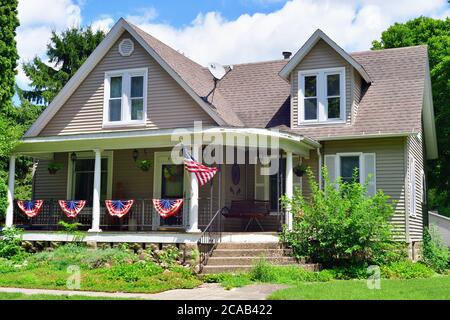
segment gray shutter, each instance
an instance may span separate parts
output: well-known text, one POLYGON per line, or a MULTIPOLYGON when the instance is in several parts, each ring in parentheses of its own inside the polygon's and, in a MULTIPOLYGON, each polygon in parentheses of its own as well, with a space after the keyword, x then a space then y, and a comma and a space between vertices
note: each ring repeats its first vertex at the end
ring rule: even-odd
POLYGON ((339 174, 337 171, 337 155, 325 155, 324 159, 325 161, 325 166, 327 167, 329 178, 331 183, 334 183, 337 178, 339 174))
POLYGON ((375 153, 365 153, 361 156, 363 157, 362 162, 363 167, 361 171, 361 173, 363 176, 363 181, 364 185, 367 181, 368 182, 367 189, 367 193, 370 197, 376 194, 376 157, 375 153))
POLYGON ((269 175, 265 175, 261 174, 261 170, 262 166, 259 162, 255 165, 255 200, 269 200, 269 175))

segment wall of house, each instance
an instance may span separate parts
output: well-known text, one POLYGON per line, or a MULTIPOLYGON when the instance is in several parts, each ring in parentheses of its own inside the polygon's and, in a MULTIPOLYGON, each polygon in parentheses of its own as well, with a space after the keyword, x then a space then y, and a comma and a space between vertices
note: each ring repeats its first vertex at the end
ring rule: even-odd
POLYGON ((67 161, 68 157, 67 153, 54 153, 54 161, 46 160, 39 160, 34 176, 33 189, 33 198, 39 200, 59 200, 66 199, 67 191, 68 163, 67 161), (62 163, 63 168, 54 174, 50 174, 48 171, 48 164, 52 162, 62 163))
MULTIPOLYGON (((358 89, 357 87, 361 82, 352 75, 358 73, 353 71, 353 67, 327 44, 327 43, 320 39, 317 43, 303 59, 293 71, 291 74, 291 111, 292 115, 291 120, 291 126, 294 128, 298 127, 299 112, 298 111, 298 97, 299 79, 298 75, 299 71, 305 70, 340 67, 345 67, 346 81, 345 85, 346 99, 346 123, 351 124, 352 107, 354 98, 353 94, 358 94, 358 89)), ((341 127, 346 124, 340 124, 341 127)))
POLYGON ((407 216, 410 239, 412 242, 417 241, 422 241, 423 229, 423 214, 422 209, 423 201, 422 174, 424 171, 424 147, 423 140, 411 135, 407 140, 408 163, 406 176, 408 180, 407 185, 409 185, 409 179, 411 167, 411 163, 408 156, 412 156, 415 160, 415 167, 416 185, 415 183, 416 191, 416 214, 413 216, 409 214, 410 202, 411 201, 409 192, 407 192, 407 216))
MULTIPOLYGON (((135 48, 133 54, 129 57, 122 57, 118 51, 118 45, 123 38, 132 38, 128 33, 124 33, 82 83, 41 132, 39 136, 51 136, 55 135, 107 131, 112 131, 102 129, 103 115, 104 85, 105 72, 115 70, 148 67, 147 129, 154 129, 184 127, 192 127, 194 120, 203 121, 204 125, 215 125, 214 121, 176 82, 146 51, 143 47, 134 40, 135 48)), ((119 128, 113 130, 129 130, 129 128, 119 128)))
POLYGON ((353 152, 376 153, 376 188, 384 191, 395 203, 395 215, 391 219, 396 231, 400 233, 399 239, 406 240, 405 235, 407 228, 407 222, 405 212, 405 187, 406 161, 405 157, 406 153, 406 143, 405 138, 399 137, 398 138, 370 139, 331 141, 323 142, 323 146, 322 151, 324 155, 330 155, 345 152, 353 152))

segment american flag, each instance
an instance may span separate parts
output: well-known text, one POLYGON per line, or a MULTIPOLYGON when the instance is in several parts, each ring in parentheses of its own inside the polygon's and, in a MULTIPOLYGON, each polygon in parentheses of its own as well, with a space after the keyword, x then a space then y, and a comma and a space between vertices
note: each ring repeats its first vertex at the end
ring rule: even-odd
POLYGON ((201 186, 202 186, 208 182, 214 177, 218 170, 219 169, 214 167, 212 168, 208 167, 196 161, 195 160, 183 146, 183 152, 185 168, 187 171, 195 174, 201 188, 201 186))

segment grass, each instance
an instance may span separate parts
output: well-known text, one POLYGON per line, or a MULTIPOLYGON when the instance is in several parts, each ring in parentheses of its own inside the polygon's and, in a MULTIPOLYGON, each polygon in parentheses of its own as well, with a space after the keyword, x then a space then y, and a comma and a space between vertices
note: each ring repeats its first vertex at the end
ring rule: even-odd
MULTIPOLYGON (((173 289, 187 289, 194 288, 202 283, 194 276, 173 271, 164 272, 154 275, 142 275, 133 281, 128 281, 123 278, 113 278, 108 274, 108 270, 98 269, 92 270, 81 270, 81 286, 80 290, 92 291, 115 292, 150 293, 156 293, 173 289)), ((58 289, 63 290, 68 289, 66 285, 69 274, 64 270, 57 270, 46 268, 38 268, 36 269, 26 270, 7 273, 2 274, 0 278, 0 287, 7 287, 32 288, 43 289, 58 289)))
POLYGON ((378 290, 369 290, 365 280, 335 280, 324 283, 298 283, 293 287, 281 290, 274 293, 268 298, 272 300, 332 300, 334 299, 341 300, 424 300, 428 299, 435 300, 446 300, 450 299, 450 276, 437 276, 432 278, 422 279, 415 279, 397 280, 391 279, 381 280, 381 288, 378 290))
POLYGON ((76 295, 56 295, 38 294, 34 294, 30 295, 21 293, 0 293, 0 300, 136 300, 134 299, 128 299, 104 297, 96 297, 76 295))

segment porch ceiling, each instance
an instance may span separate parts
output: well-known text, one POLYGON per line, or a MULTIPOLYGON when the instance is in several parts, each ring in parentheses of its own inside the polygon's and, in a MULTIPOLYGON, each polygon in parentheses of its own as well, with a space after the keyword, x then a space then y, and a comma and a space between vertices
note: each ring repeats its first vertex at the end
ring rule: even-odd
POLYGON ((262 138, 267 139, 266 147, 275 147, 301 155, 309 158, 309 151, 320 147, 319 143, 309 138, 298 135, 265 129, 212 127, 199 130, 191 129, 149 130, 143 130, 97 133, 87 134, 65 135, 45 137, 23 138, 13 152, 20 155, 29 155, 38 158, 46 158, 50 153, 59 152, 88 151, 97 149, 104 150, 115 150, 135 148, 150 148, 173 147, 181 141, 186 145, 196 144, 196 135, 203 135, 203 144, 208 144, 218 138, 222 140, 222 145, 245 147, 262 147, 257 141, 262 138), (184 138, 190 137, 191 143, 184 138))

